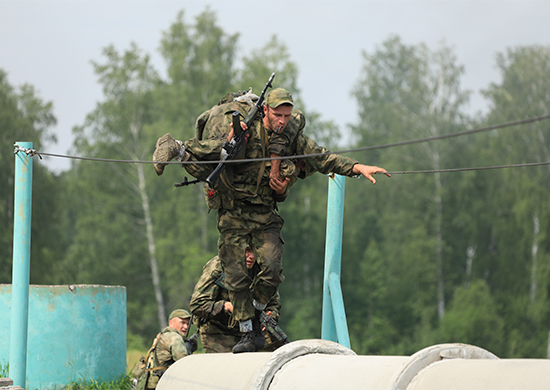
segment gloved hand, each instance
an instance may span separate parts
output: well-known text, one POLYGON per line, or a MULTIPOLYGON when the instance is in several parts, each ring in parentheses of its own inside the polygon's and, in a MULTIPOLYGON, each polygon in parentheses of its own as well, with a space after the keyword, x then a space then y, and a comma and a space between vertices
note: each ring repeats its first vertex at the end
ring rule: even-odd
POLYGON ((189 355, 194 353, 197 350, 198 346, 198 340, 197 342, 198 337, 198 333, 196 333, 188 339, 186 343, 186 348, 189 355))

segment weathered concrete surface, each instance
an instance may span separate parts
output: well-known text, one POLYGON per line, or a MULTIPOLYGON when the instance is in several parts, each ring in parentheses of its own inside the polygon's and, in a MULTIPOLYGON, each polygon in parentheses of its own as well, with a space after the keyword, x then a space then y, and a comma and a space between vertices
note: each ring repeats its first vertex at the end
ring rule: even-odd
POLYGON ((356 389, 371 390, 462 390, 466 389, 487 390, 535 390, 550 389, 550 359, 500 359, 490 352, 475 346, 464 344, 442 344, 428 347, 410 356, 358 356, 351 350, 331 341, 319 340, 304 340, 288 344, 271 353, 217 354, 194 355, 181 359, 169 368, 157 385, 158 390, 200 389, 255 390, 285 390, 289 389, 312 390, 356 389))
MULTIPOLYGON (((81 379, 113 380, 126 372, 126 288, 122 286, 77 285, 46 286, 42 285, 30 285, 26 380, 28 389, 45 389, 62 386, 81 379)), ((11 305, 11 285, 0 284, 0 312, 2 316, 0 323, 0 361, 4 364, 9 362, 10 349, 11 305)))

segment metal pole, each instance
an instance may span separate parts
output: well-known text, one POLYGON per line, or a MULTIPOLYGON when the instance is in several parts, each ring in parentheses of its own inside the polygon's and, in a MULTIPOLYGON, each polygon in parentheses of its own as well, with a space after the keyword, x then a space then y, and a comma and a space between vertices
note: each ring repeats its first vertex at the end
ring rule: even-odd
MULTIPOLYGON (((10 347, 9 374, 15 386, 26 387, 26 374, 27 352, 29 291, 30 267, 31 227, 32 185, 32 155, 16 149, 15 154, 14 226, 13 254, 12 289, 10 347)), ((18 142, 17 145, 21 148, 32 150, 33 142, 18 142)))
POLYGON ((325 259, 322 320, 322 331, 321 338, 325 340, 329 340, 337 342, 349 348, 350 345, 342 293, 340 286, 341 254, 342 250, 343 220, 345 185, 345 177, 338 175, 329 176, 326 241, 325 248, 325 259))
POLYGON ((330 294, 333 307, 333 315, 336 333, 336 341, 340 344, 346 347, 351 348, 343 300, 343 297, 340 280, 340 275, 332 272, 329 276, 328 281, 330 288, 330 294))

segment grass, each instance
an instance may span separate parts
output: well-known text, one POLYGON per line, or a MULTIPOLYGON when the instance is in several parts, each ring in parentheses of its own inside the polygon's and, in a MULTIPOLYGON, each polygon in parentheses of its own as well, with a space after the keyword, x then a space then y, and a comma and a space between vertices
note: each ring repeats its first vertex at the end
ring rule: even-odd
MULTIPOLYGON (((131 376, 127 375, 124 375, 119 378, 115 380, 107 382, 100 382, 96 380, 86 380, 82 379, 70 383, 66 386, 61 388, 60 390, 131 390, 131 376)), ((0 365, 0 377, 9 377, 9 363, 3 361, 0 365)))
POLYGON ((82 379, 76 382, 70 382, 67 386, 62 388, 62 390, 131 390, 131 376, 125 375, 120 377, 120 378, 110 382, 99 382, 95 380, 84 380, 82 379))
POLYGON ((9 377, 9 363, 4 360, 0 365, 0 377, 5 378, 9 377))
POLYGON ((139 350, 128 350, 126 356, 126 372, 127 372, 131 373, 134 367, 138 362, 141 356, 145 356, 147 353, 147 351, 144 352, 139 350))

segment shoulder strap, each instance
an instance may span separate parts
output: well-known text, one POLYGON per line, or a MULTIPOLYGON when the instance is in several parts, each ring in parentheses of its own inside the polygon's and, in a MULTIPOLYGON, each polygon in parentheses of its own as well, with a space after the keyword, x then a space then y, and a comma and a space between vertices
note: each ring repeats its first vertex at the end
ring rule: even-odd
POLYGON ((160 369, 164 369, 164 367, 151 368, 152 362, 150 363, 151 355, 155 350, 160 338, 162 332, 159 332, 155 338, 152 345, 147 354, 145 358, 146 366, 146 371, 152 371, 160 369))
MULTIPOLYGON (((256 196, 258 193, 259 186, 265 170, 267 164, 267 160, 262 160, 260 166, 258 174, 255 191, 251 192, 250 190, 241 189, 237 188, 231 183, 226 179, 225 179, 223 173, 221 176, 222 180, 227 187, 234 191, 238 192, 245 193, 251 196, 256 196)), ((260 124, 260 136, 262 151, 262 155, 265 159, 267 156, 266 152, 268 144, 268 139, 266 130, 262 124, 260 124)), ((257 164, 253 164, 255 169, 257 164)))

